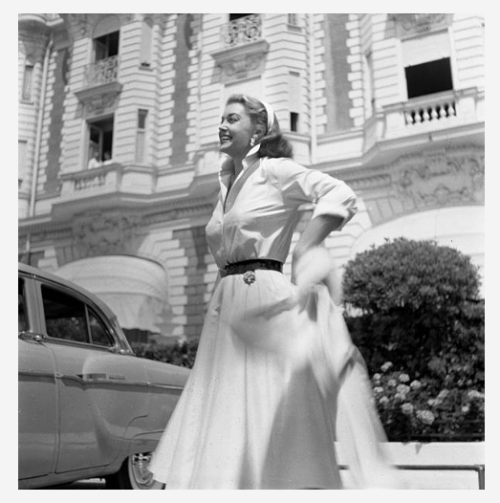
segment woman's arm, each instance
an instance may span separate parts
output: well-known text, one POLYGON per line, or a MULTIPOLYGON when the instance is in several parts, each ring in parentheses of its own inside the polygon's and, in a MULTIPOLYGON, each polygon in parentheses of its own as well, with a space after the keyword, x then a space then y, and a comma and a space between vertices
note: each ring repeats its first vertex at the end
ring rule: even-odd
POLYGON ((344 220, 342 217, 330 215, 318 215, 309 222, 296 245, 293 252, 292 259, 292 275, 293 273, 293 262, 297 262, 308 250, 320 245, 329 234, 341 226, 344 220))
POLYGON ((334 302, 338 305, 341 301, 342 293, 339 271, 335 268, 330 256, 326 250, 321 253, 312 251, 319 246, 330 233, 338 228, 342 225, 344 218, 330 215, 319 215, 310 221, 294 249, 292 256, 292 282, 296 284, 300 287, 307 287, 310 280, 313 284, 316 279, 321 279, 326 285, 334 302), (304 259, 304 263, 300 264, 301 259, 304 259), (313 253, 308 254, 309 250, 313 253), (311 261, 315 263, 306 263, 311 261))

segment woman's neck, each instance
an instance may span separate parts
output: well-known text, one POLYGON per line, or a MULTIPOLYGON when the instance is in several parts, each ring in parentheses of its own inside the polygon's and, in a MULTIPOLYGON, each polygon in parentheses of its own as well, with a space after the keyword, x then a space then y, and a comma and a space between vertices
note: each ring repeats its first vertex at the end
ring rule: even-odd
POLYGON ((236 177, 238 177, 239 173, 243 170, 243 160, 242 158, 240 159, 233 159, 234 164, 235 176, 236 177))

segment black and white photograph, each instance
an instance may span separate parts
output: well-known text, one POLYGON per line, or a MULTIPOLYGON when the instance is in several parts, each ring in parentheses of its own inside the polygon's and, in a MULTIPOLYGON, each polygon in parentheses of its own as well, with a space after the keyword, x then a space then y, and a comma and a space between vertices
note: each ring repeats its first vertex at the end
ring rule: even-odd
POLYGON ((344 13, 308 12, 302 13, 18 13, 18 385, 17 406, 18 490, 324 490, 390 490, 485 490, 485 269, 486 241, 485 194, 485 13, 344 13))

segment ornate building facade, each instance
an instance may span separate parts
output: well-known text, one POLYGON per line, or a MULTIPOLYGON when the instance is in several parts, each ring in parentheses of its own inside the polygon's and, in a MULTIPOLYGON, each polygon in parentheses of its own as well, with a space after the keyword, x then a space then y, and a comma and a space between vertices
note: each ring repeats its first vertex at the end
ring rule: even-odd
MULTIPOLYGON (((262 98, 273 106, 284 132, 294 145, 296 161, 347 181, 359 196, 359 214, 340 232, 329 237, 326 244, 340 266, 370 246, 398 236, 431 240, 463 250, 483 271, 484 253, 484 18, 469 14, 23 14, 19 15, 19 258, 24 261, 78 282, 110 303, 125 328, 180 338, 197 337, 217 271, 206 245, 204 231, 217 197, 218 145, 217 128, 225 98, 240 91, 262 98)), ((303 223, 311 212, 304 207, 303 223)))

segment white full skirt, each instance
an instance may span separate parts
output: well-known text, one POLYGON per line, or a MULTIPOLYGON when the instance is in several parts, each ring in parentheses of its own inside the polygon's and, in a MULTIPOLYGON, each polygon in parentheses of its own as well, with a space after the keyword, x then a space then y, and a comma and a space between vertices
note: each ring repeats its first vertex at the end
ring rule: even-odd
POLYGON ((337 448, 342 449, 342 459, 348 464, 356 487, 394 487, 395 473, 387 462, 383 450, 384 434, 374 408, 364 365, 350 339, 340 310, 332 301, 324 284, 311 287, 304 302, 297 304, 297 288, 281 273, 257 269, 254 282, 247 285, 242 274, 227 276, 216 284, 203 327, 195 363, 175 410, 153 456, 150 467, 155 479, 166 484, 166 489, 292 489, 309 488, 342 489, 337 448))

